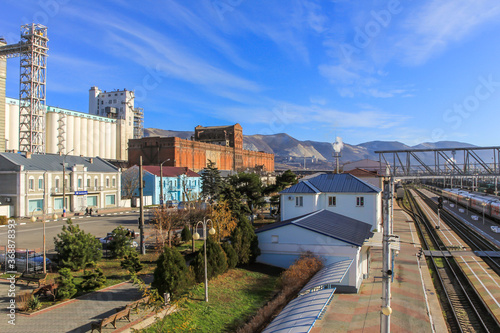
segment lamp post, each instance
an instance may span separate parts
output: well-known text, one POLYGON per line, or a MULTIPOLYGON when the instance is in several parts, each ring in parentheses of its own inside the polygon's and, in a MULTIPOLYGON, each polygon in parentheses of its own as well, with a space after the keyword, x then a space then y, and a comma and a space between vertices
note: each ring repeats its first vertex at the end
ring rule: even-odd
MULTIPOLYGON (((207 232, 206 230, 208 222, 212 222, 212 228, 208 231, 211 235, 215 234, 215 230, 213 227, 213 222, 209 219, 204 218, 203 221, 201 221, 197 222, 195 230, 197 230, 199 224, 202 223, 203 228, 204 242, 204 261, 205 283, 205 302, 208 302, 208 288, 207 269, 207 250, 206 248, 207 232)), ((200 237, 199 233, 196 231, 193 236, 193 240, 198 240, 200 237)))
MULTIPOLYGON (((42 208, 38 207, 32 211, 31 221, 34 222, 36 221, 36 217, 34 215, 35 212, 39 210, 43 212, 42 220, 43 224, 43 273, 46 273, 46 242, 45 223, 45 213, 42 208)), ((56 219, 58 218, 57 214, 54 213, 53 218, 56 219)), ((28 262, 28 257, 27 260, 28 262)))
POLYGON ((170 161, 170 158, 160 163, 160 206, 163 211, 164 203, 163 186, 163 179, 162 181, 163 175, 163 164, 168 161, 170 161))
POLYGON ((70 154, 75 149, 71 149, 70 151, 63 156, 63 164, 62 162, 63 168, 63 212, 62 217, 65 217, 66 215, 66 204, 65 200, 66 188, 66 181, 65 177, 66 169, 66 164, 65 160, 68 154, 70 154))
POLYGON ((465 198, 466 202, 466 216, 468 216, 468 209, 470 198, 465 198))
POLYGON ((482 204, 481 202, 483 209, 483 227, 485 223, 485 208, 486 204, 484 201, 482 204))

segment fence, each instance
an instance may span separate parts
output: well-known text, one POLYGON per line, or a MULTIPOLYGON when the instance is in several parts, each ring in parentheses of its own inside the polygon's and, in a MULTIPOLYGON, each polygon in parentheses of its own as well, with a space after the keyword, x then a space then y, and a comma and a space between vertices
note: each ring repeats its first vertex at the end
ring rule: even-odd
MULTIPOLYGON (((16 249, 15 254, 15 266, 10 268, 7 264, 8 259, 11 257, 7 255, 7 246, 0 246, 0 266, 1 271, 5 272, 10 271, 15 271, 19 273, 28 272, 39 272, 43 271, 43 249, 39 248, 35 249, 16 249)), ((52 266, 52 261, 48 258, 46 258, 46 267, 49 272, 52 266)))

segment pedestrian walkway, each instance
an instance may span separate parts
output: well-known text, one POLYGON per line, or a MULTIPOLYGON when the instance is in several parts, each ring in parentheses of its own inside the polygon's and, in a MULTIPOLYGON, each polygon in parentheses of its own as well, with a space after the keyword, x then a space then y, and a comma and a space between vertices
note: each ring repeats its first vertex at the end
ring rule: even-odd
MULTIPOLYGON (((140 298, 143 294, 130 282, 125 282, 118 285, 71 300, 43 310, 28 316, 16 313, 15 326, 8 324, 7 307, 9 300, 7 293, 9 285, 7 281, 1 279, 0 284, 0 332, 25 333, 59 333, 68 332, 77 333, 90 332, 90 323, 109 316, 115 313, 115 309, 140 298)), ((125 325, 129 322, 123 321, 118 328, 125 325)), ((110 332, 114 330, 106 328, 103 332, 110 332)), ((18 286, 17 292, 20 291, 18 286)), ((133 316, 131 319, 136 320, 133 316)))
MULTIPOLYGON (((394 279, 391 285, 391 307, 393 311, 390 318, 392 332, 448 332, 425 260, 418 258, 417 254, 420 249, 419 239, 412 221, 396 204, 394 211, 394 234, 400 236, 400 251, 395 259, 394 268, 394 279)), ((316 333, 347 332, 380 332, 380 326, 382 287, 382 250, 378 248, 372 248, 371 255, 370 277, 364 280, 359 292, 355 294, 335 294, 322 319, 317 321, 311 332, 316 333)))

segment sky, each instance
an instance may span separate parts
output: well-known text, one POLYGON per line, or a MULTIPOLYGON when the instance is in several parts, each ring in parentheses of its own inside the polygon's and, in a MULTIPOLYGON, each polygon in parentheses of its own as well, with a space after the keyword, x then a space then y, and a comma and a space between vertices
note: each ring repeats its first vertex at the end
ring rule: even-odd
MULTIPOLYGON (((21 24, 38 23, 47 26, 49 41, 46 94, 46 104, 88 113, 88 91, 92 85, 107 91, 127 89, 136 92, 135 106, 144 108, 145 128, 192 131, 196 125, 210 126, 240 123, 246 135, 286 133, 300 140, 333 142, 338 135, 348 144, 357 144, 377 140, 402 142, 410 146, 424 142, 457 141, 483 146, 496 146, 500 119, 500 2, 493 0, 388 1, 308 0, 210 0, 185 1, 177 0, 147 1, 2 0, 0 4, 0 34, 10 43, 18 43, 21 24)), ((6 96, 17 98, 19 93, 19 58, 8 59, 6 96)))

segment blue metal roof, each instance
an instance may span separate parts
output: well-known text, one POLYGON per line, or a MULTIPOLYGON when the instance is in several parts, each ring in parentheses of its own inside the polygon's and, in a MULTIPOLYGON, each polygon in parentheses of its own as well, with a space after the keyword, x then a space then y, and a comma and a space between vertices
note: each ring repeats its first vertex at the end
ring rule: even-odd
POLYGON ((337 262, 336 262, 324 267, 311 278, 311 279, 303 288, 299 293, 299 295, 305 294, 319 290, 326 289, 331 289, 333 285, 341 283, 347 272, 352 264, 353 259, 347 259, 337 262))
POLYGON ((371 229, 371 225, 349 217, 323 209, 308 214, 280 222, 274 223, 256 230, 256 233, 258 233, 292 224, 339 240, 361 247, 365 240, 372 236, 371 229))
POLYGON ((23 165, 25 171, 58 171, 62 172, 62 167, 63 159, 67 164, 66 171, 71 171, 72 166, 76 164, 86 166, 88 172, 117 172, 118 168, 98 157, 92 158, 92 164, 91 162, 91 158, 87 157, 75 156, 69 155, 64 158, 64 155, 52 154, 32 154, 31 158, 27 158, 25 153, 0 153, 0 158, 4 159, 5 163, 0 163, 0 170, 7 171, 19 171, 19 166, 23 165))
POLYGON ((308 332, 313 328, 315 323, 322 315, 322 314, 333 297, 335 289, 326 289, 298 297, 291 301, 266 328, 261 333, 286 333, 284 332, 291 333, 308 332))
POLYGON ((317 189, 321 192, 338 193, 378 193, 382 191, 381 189, 366 182, 356 177, 349 174, 322 174, 308 180, 308 181, 313 187, 308 186, 306 182, 301 182, 286 189, 281 192, 282 194, 291 193, 316 193, 313 188, 317 189))

